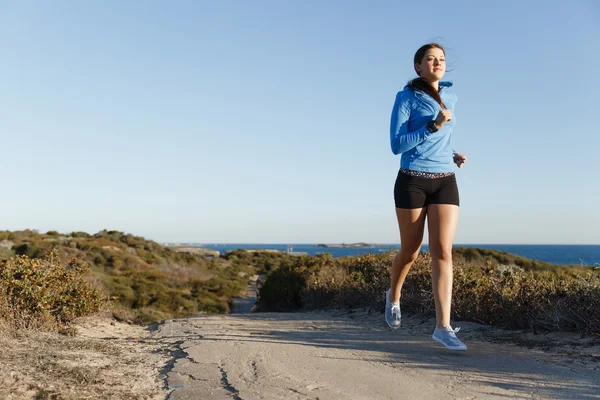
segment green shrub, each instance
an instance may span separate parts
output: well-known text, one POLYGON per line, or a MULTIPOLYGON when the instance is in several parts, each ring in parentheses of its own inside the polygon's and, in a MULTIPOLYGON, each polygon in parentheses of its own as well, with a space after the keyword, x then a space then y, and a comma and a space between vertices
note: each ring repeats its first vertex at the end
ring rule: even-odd
POLYGON ((72 232, 70 236, 74 238, 88 238, 91 236, 88 233, 84 232, 72 232))
POLYGON ((14 246, 14 252, 18 255, 22 255, 26 256, 30 258, 41 258, 45 256, 49 253, 49 248, 40 244, 36 242, 27 242, 14 246))
POLYGON ((291 256, 285 253, 265 251, 255 251, 251 252, 243 249, 239 249, 234 251, 228 252, 224 255, 225 259, 232 261, 233 265, 252 265, 257 273, 260 274, 266 273, 279 267, 281 263, 290 258, 291 256))
POLYGON ((84 278, 91 272, 88 265, 76 260, 64 262, 59 259, 56 250, 44 258, 33 259, 24 255, 14 257, 0 261, 0 317, 12 324, 34 328, 51 329, 64 326, 75 318, 87 315, 98 311, 103 301, 103 294, 84 278))

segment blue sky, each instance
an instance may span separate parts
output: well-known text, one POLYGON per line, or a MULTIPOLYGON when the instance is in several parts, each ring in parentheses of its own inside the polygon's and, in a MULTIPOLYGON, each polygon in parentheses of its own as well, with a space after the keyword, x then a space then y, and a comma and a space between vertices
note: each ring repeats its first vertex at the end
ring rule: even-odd
POLYGON ((593 1, 456 1, 428 7, 421 2, 379 1, 110 1, 90 2, 68 1, 0 1, 0 128, 3 145, 3 189, 0 229, 27 229, 96 232, 106 227, 162 241, 227 242, 234 243, 399 242, 392 191, 400 160, 389 149, 389 119, 395 95, 413 75, 412 57, 419 46, 435 39, 446 47, 450 70, 445 78, 453 81, 457 98, 454 147, 468 156, 468 162, 457 174, 461 196, 461 213, 456 243, 600 243, 600 131, 598 120, 600 101, 600 3, 593 1))

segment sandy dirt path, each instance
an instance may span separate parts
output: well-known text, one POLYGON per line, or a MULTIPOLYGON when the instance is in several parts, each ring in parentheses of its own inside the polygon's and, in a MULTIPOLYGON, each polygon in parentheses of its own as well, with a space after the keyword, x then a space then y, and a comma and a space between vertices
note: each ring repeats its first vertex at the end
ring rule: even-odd
POLYGON ((537 335, 501 330, 473 323, 463 323, 460 337, 470 346, 468 352, 449 352, 430 339, 433 320, 416 317, 404 317, 402 330, 392 332, 383 325, 381 313, 330 312, 276 314, 276 313, 206 316, 169 321, 159 325, 152 335, 155 340, 169 343, 177 349, 166 372, 169 400, 198 399, 504 399, 600 399, 600 347, 598 340, 582 339, 576 335, 537 335))

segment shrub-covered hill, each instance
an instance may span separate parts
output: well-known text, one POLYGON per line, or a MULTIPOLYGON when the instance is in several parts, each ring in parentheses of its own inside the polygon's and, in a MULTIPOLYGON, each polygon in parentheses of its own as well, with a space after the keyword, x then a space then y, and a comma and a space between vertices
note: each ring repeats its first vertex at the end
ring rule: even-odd
MULTIPOLYGON (((489 252, 481 249, 475 251, 471 261, 458 252, 454 255, 453 318, 476 321, 508 328, 521 328, 535 330, 552 330, 580 332, 600 336, 600 269, 577 266, 557 266, 525 259, 499 252, 489 252), (507 264, 496 261, 506 258, 507 264)), ((283 259, 268 272, 259 292, 259 311, 289 311, 308 309, 369 307, 376 310, 384 310, 384 292, 390 287, 389 275, 394 253, 380 253, 354 257, 334 258, 328 254, 283 259)), ((417 258, 406 279, 401 298, 402 311, 434 315, 431 275, 431 256, 424 252, 417 258)))
POLYGON ((526 270, 566 271, 565 270, 577 271, 581 270, 576 265, 570 266, 551 264, 553 263, 530 259, 506 252, 492 249, 461 247, 457 247, 453 249, 453 259, 456 261, 469 263, 471 265, 477 265, 484 266, 490 261, 493 266, 502 265, 515 265, 526 270))
POLYGON ((198 255, 179 252, 140 237, 116 231, 102 231, 92 235, 82 232, 63 234, 53 231, 43 234, 29 230, 14 232, 0 231, 0 260, 16 255, 24 255, 36 259, 49 255, 53 248, 57 250, 59 259, 67 261, 74 258, 88 263, 93 273, 92 278, 112 300, 114 313, 117 318, 147 322, 202 313, 228 313, 231 298, 241 294, 247 286, 248 275, 254 274, 254 267, 242 260, 219 258, 211 259, 198 255))

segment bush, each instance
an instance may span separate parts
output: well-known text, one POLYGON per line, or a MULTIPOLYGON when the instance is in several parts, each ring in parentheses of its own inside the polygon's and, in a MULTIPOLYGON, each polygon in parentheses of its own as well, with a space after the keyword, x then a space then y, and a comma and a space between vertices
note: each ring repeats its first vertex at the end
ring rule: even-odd
POLYGON ((77 232, 72 232, 70 236, 74 238, 88 238, 91 236, 87 233, 85 232, 81 232, 79 231, 77 232))
POLYGON ((224 256, 225 259, 232 261, 234 265, 252 265, 258 274, 266 273, 279 267, 281 263, 290 258, 291 256, 285 253, 265 251, 247 251, 243 249, 238 249, 238 250, 227 252, 224 256))
POLYGON ((34 259, 23 255, 0 261, 0 317, 11 324, 25 327, 46 329, 50 330, 63 327, 76 318, 90 314, 99 310, 103 302, 103 294, 84 278, 90 271, 88 264, 75 260, 66 263, 58 259, 57 252, 55 251, 42 259, 34 259))
POLYGON ((21 244, 14 247, 14 250, 17 255, 22 255, 26 256, 30 258, 41 258, 47 255, 49 252, 48 248, 41 245, 37 243, 26 242, 21 244))
POLYGON ((579 273, 566 273, 558 274, 548 271, 528 271, 516 265, 494 267, 490 263, 484 268, 458 268, 455 274, 454 286, 454 308, 457 317, 512 328, 523 328, 535 331, 539 329, 582 332, 600 335, 600 275, 591 270, 580 268, 579 273))
POLYGON ((271 270, 260 290, 259 297, 259 309, 273 311, 289 311, 301 308, 310 303, 310 308, 316 308, 320 305, 326 305, 322 302, 315 299, 320 296, 327 296, 330 290, 329 285, 336 286, 334 270, 338 267, 338 261, 329 254, 320 254, 315 256, 305 256, 299 257, 289 256, 282 259, 278 268, 271 270))
MULTIPOLYGON (((455 263, 453 291, 453 317, 511 328, 570 331, 600 335, 600 271, 589 269, 559 268, 555 270, 537 269, 527 270, 517 265, 494 265, 489 260, 485 266, 469 265, 459 262, 455 263)), ((384 294, 389 286, 389 271, 395 254, 385 253, 337 259, 321 255, 313 257, 302 257, 284 263, 277 269, 269 273, 259 293, 259 309, 263 311, 288 311, 302 308, 311 309, 326 307, 350 308, 357 307, 371 307, 381 311, 384 306, 384 294)), ((403 287, 402 300, 403 311, 432 315, 435 311, 431 280, 431 256, 424 252, 415 261, 403 287)))

